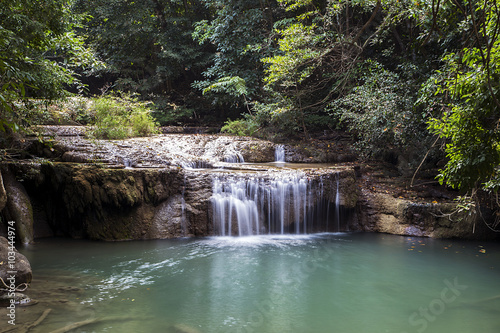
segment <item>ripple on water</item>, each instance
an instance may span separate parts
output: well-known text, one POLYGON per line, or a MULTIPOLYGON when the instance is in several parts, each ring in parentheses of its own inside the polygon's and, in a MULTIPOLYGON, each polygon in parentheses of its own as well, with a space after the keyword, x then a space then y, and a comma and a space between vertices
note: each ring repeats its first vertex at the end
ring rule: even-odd
POLYGON ((281 248, 285 247, 300 246, 315 242, 321 239, 327 239, 331 240, 333 235, 335 240, 342 240, 343 235, 347 233, 321 233, 319 234, 312 234, 292 235, 288 234, 284 235, 277 235, 273 234, 265 235, 258 235, 239 237, 228 236, 220 237, 208 237, 200 242, 208 247, 221 248, 225 249, 229 247, 239 248, 244 247, 256 248, 261 247, 276 247, 281 248))
MULTIPOLYGON (((498 293, 498 271, 496 267, 500 257, 500 247, 496 244, 409 238, 359 233, 355 234, 267 235, 243 237, 227 237, 105 244, 92 243, 93 255, 100 260, 79 260, 68 272, 56 270, 45 279, 54 283, 50 294, 45 294, 51 285, 35 282, 29 296, 40 300, 40 304, 54 309, 36 332, 49 332, 69 324, 93 318, 124 316, 131 318, 128 322, 103 322, 83 328, 90 332, 159 332, 172 327, 199 328, 199 332, 222 332, 253 331, 262 333, 279 332, 330 332, 334 330, 350 333, 365 332, 377 333, 415 331, 420 327, 411 326, 408 320, 413 313, 420 315, 413 319, 423 321, 419 308, 437 306, 443 290, 456 280, 460 286, 467 286, 434 320, 427 322, 429 332, 498 332, 500 298, 491 298, 498 293)), ((50 268, 42 259, 55 253, 49 249, 32 253, 33 269, 39 279, 41 267, 50 268)), ((68 250, 60 254, 59 261, 52 264, 57 268, 62 263, 73 263, 77 253, 68 250)), ((36 310, 30 323, 40 316, 39 307, 28 307, 25 311, 36 310)), ((90 246, 82 241, 80 251, 88 255, 90 246)), ((57 243, 52 248, 61 252, 57 243)), ((445 296, 452 297, 449 290, 445 296)))

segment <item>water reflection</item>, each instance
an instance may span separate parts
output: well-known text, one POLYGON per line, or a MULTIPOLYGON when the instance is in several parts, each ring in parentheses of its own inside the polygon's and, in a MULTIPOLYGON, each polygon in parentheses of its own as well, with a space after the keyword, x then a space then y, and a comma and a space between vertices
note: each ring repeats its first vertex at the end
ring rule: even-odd
POLYGON ((374 234, 328 234, 284 236, 218 237, 157 241, 111 243, 59 240, 44 240, 22 251, 32 263, 35 276, 29 295, 39 300, 38 305, 22 309, 19 316, 19 323, 35 321, 45 309, 52 308, 47 318, 32 332, 46 332, 79 322, 92 321, 74 331, 81 332, 334 332, 416 332, 425 326, 425 332, 497 332, 500 326, 499 270, 496 266, 500 258, 499 245, 490 243, 447 241, 374 234), (441 308, 440 297, 448 282, 453 283, 456 278, 459 285, 467 286, 458 297, 441 308), (434 320, 429 320, 419 312, 426 307, 434 320))

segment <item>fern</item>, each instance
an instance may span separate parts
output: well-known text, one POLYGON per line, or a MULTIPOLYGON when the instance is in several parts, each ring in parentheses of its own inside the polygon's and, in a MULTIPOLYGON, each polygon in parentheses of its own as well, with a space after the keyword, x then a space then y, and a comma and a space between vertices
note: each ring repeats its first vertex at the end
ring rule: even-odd
POLYGON ((238 76, 230 76, 224 77, 219 79, 214 83, 203 89, 203 96, 207 93, 221 93, 226 94, 237 97, 248 94, 246 86, 245 80, 238 76))

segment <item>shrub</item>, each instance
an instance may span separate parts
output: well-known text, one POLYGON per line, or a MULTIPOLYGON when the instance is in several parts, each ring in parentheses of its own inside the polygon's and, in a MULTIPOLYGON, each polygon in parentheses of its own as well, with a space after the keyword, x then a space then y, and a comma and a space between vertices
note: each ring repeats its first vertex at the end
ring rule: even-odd
POLYGON ((356 135, 358 139, 356 146, 362 155, 374 157, 382 155, 396 149, 400 150, 410 146, 415 147, 419 142, 423 142, 428 136, 422 116, 415 112, 413 106, 415 98, 412 93, 418 89, 412 89, 411 82, 406 81, 398 74, 385 69, 379 64, 375 62, 365 62, 365 72, 361 84, 353 88, 350 93, 343 97, 337 99, 329 104, 328 110, 333 118, 346 125, 352 133, 356 135))
POLYGON ((139 112, 137 110, 131 115, 130 122, 131 120, 132 134, 134 136, 147 136, 158 133, 157 126, 148 110, 144 109, 139 112))
POLYGON ((221 128, 221 132, 241 136, 251 136, 255 133, 259 126, 250 118, 246 118, 244 119, 238 119, 233 121, 229 119, 225 122, 225 125, 221 128))
POLYGON ((125 95, 121 97, 113 96, 104 96, 99 98, 94 101, 95 117, 94 127, 91 131, 90 134, 97 138, 108 139, 123 139, 134 136, 147 136, 158 133, 157 125, 154 120, 151 114, 151 110, 147 107, 147 103, 139 101, 129 95, 125 95))

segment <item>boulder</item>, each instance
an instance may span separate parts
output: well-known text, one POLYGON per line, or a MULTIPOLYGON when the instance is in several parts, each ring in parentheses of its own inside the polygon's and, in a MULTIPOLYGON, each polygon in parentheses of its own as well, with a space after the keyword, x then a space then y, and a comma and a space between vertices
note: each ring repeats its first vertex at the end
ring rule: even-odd
POLYGON ((7 192, 6 211, 4 215, 9 221, 14 221, 16 230, 16 238, 24 244, 32 243, 34 238, 33 225, 33 210, 30 199, 23 185, 17 181, 13 174, 7 170, 2 171, 6 194, 7 192))
POLYGON ((0 281, 1 286, 0 287, 1 290, 8 289, 7 287, 11 287, 8 278, 14 274, 15 278, 14 283, 16 288, 19 288, 21 292, 26 286, 25 284, 31 283, 32 277, 32 270, 29 262, 25 256, 17 251, 15 248, 11 247, 8 240, 4 237, 0 237, 0 277, 4 282, 0 281), (13 251, 14 255, 11 255, 13 251), (15 273, 9 273, 14 271, 15 273))
POLYGON ((408 236, 419 236, 437 238, 483 239, 495 238, 495 234, 491 232, 479 216, 473 212, 461 210, 456 202, 421 202, 400 198, 395 198, 392 194, 382 193, 369 193, 365 190, 361 204, 362 211, 359 230, 378 232, 408 236))

